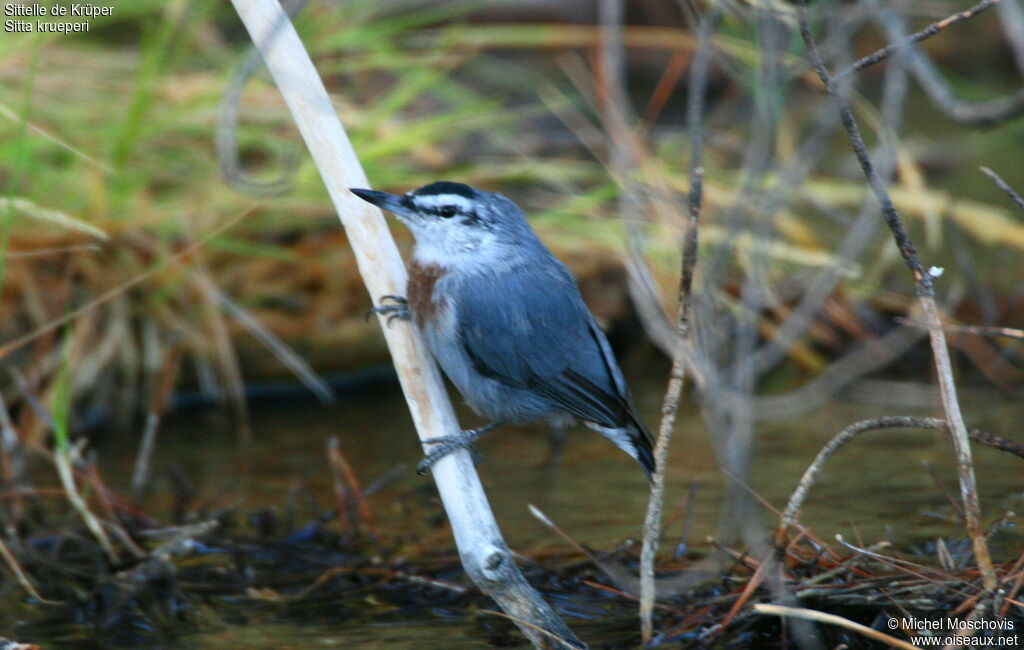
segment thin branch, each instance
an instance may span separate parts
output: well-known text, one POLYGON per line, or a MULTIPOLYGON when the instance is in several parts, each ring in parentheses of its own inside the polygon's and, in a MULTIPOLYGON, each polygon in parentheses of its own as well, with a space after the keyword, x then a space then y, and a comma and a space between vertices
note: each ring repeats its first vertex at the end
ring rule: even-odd
POLYGON ((884 643, 892 647, 902 650, 919 650, 916 646, 879 631, 839 616, 805 608, 798 608, 767 604, 755 604, 753 608, 756 613, 776 616, 797 618, 814 622, 838 626, 858 633, 864 636, 884 643))
POLYGON ((679 536, 672 558, 674 560, 680 559, 684 554, 689 545, 688 543, 693 516, 696 509, 697 497, 700 486, 700 480, 693 480, 690 484, 687 494, 682 505, 684 510, 682 527, 679 536))
POLYGON ((826 68, 809 29, 806 7, 807 0, 801 0, 797 8, 800 31, 813 66, 839 108, 842 121, 858 161, 867 180, 881 207, 885 221, 892 234, 898 249, 915 282, 918 297, 926 317, 943 405, 956 452, 961 495, 964 505, 966 525, 986 591, 994 591, 998 583, 980 520, 981 515, 969 440, 957 398, 948 347, 935 301, 931 275, 926 272, 888 192, 877 174, 849 105, 826 68))
MULTIPOLYGON (((528 620, 512 616, 503 612, 485 609, 478 612, 484 614, 501 617, 512 621, 522 629, 526 628, 534 632, 538 635, 556 643, 558 646, 567 647, 573 647, 571 640, 559 636, 542 627, 536 625, 528 620)), ((539 643, 534 644, 539 648, 547 648, 552 647, 549 642, 539 643)))
POLYGON ((879 62, 889 57, 905 44, 920 42, 933 36, 950 26, 979 14, 1002 1, 1000 0, 985 0, 968 9, 957 13, 935 22, 921 30, 907 37, 900 43, 893 43, 859 59, 849 66, 834 75, 837 82, 842 81, 846 76, 858 72, 879 62))
POLYGON ((202 299, 201 315, 205 318, 209 340, 207 345, 212 348, 212 356, 219 369, 223 397, 234 416, 234 424, 239 442, 247 445, 252 439, 252 432, 248 401, 245 394, 245 385, 237 346, 231 336, 224 310, 220 308, 217 298, 217 284, 201 250, 196 255, 192 280, 202 299))
MULTIPOLYGON (((641 593, 640 580, 623 565, 605 561, 575 541, 538 508, 531 504, 527 507, 532 515, 589 560, 611 580, 621 593, 635 600, 640 599, 635 595, 641 593)), ((719 573, 705 560, 689 565, 685 573, 655 579, 660 594, 673 595, 682 593, 714 578, 719 573)), ((666 608, 663 604, 658 608, 666 608)))
POLYGON ((136 500, 140 500, 149 477, 152 458, 159 426, 178 376, 181 346, 178 341, 174 341, 166 349, 148 410, 140 447, 136 458, 131 481, 131 491, 136 500))
POLYGON ((34 598, 43 603, 53 605, 62 604, 58 601, 53 601, 42 597, 36 589, 30 578, 4 542, 0 537, 0 555, 23 588, 34 598))
POLYGON ((104 530, 100 521, 90 509, 75 481, 75 474, 73 466, 78 460, 85 440, 81 438, 77 444, 67 443, 59 446, 54 450, 53 461, 68 501, 78 513, 87 527, 111 561, 117 563, 119 557, 109 538, 104 530))
MULTIPOLYGON (((943 328, 950 332, 995 337, 999 336, 1018 339, 1024 339, 1024 329, 1007 327, 967 325, 962 325, 944 324, 943 328)), ((905 318, 896 318, 897 321, 913 326, 927 329, 928 325, 905 318)))
POLYGON ((213 288, 214 296, 225 310, 256 339, 262 344, 288 369, 298 378, 301 383, 323 403, 330 404, 336 400, 333 390, 300 355, 291 348, 250 312, 244 308, 236 301, 218 288, 213 288))
POLYGON ((934 105, 950 119, 958 123, 975 126, 989 126, 1024 115, 1024 89, 1013 94, 983 101, 971 101, 963 100, 958 97, 931 60, 914 44, 906 40, 901 17, 887 5, 876 4, 879 10, 876 18, 907 62, 909 68, 934 105))
MULTIPOLYGON (((367 501, 365 494, 352 467, 341 451, 339 440, 337 436, 331 436, 328 441, 327 448, 328 458, 333 472, 342 482, 347 493, 338 505, 338 517, 343 516, 343 509, 350 500, 355 506, 355 511, 358 515, 358 525, 367 527, 373 540, 379 539, 380 535, 375 519, 367 501)), ((336 492, 338 487, 336 480, 336 492)))
POLYGON ((644 524, 640 566, 641 599, 640 604, 641 631, 643 642, 648 643, 653 635, 652 617, 656 592, 654 561, 661 530, 661 517, 668 452, 685 377, 684 370, 688 356, 692 286, 698 250, 699 219, 703 198, 703 149, 704 145, 703 112, 711 60, 712 46, 711 39, 722 13, 716 2, 702 21, 699 31, 697 48, 691 65, 688 98, 688 131, 690 135, 690 190, 688 196, 688 220, 683 249, 680 277, 679 300, 672 368, 662 407, 658 438, 654 452, 656 469, 644 524))
POLYGON ((1024 209, 1024 198, 1011 187, 997 174, 989 168, 985 167, 980 167, 981 171, 990 177, 997 185, 1001 189, 1007 194, 1016 205, 1022 209, 1024 209))

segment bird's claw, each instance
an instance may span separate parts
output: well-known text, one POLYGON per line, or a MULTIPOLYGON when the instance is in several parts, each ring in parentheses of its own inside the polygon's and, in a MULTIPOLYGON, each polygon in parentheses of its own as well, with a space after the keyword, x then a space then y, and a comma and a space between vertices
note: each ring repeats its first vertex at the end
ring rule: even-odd
POLYGON ((471 455, 474 466, 478 465, 483 461, 483 457, 470 442, 465 441, 456 436, 450 436, 446 437, 429 439, 422 441, 439 445, 434 449, 426 454, 417 467, 417 471, 418 475, 425 475, 434 464, 442 458, 456 450, 462 448, 466 449, 471 455))
POLYGON ((379 299, 380 305, 367 310, 365 317, 368 320, 372 314, 387 315, 385 323, 389 327, 394 319, 405 320, 410 320, 411 316, 411 312, 409 311, 407 299, 401 296, 388 294, 383 296, 379 299), (386 301, 393 301, 387 305, 386 301))
POLYGON ((460 448, 464 448, 470 451, 474 464, 479 464, 483 459, 471 444, 485 433, 499 426, 499 421, 478 428, 462 431, 455 435, 424 439, 423 443, 435 445, 425 456, 417 468, 418 474, 423 475, 434 464, 443 457, 460 448))

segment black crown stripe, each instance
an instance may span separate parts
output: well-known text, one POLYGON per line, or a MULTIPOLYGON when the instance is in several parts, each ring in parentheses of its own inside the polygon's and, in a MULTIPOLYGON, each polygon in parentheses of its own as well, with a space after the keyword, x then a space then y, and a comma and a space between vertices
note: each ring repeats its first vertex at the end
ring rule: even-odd
POLYGON ((413 192, 413 196, 434 196, 448 194, 457 195, 469 199, 475 199, 477 195, 473 188, 465 184, 446 181, 438 181, 422 187, 413 192))

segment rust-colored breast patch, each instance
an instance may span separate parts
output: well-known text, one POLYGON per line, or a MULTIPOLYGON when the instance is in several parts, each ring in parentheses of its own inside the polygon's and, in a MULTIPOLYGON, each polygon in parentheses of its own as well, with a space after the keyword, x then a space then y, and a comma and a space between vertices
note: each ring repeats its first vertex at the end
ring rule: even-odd
POLYGON ((410 309, 418 325, 422 325, 425 320, 430 320, 434 318, 437 305, 433 298, 433 294, 436 284, 444 275, 445 271, 442 267, 432 264, 424 265, 414 262, 410 265, 407 289, 407 297, 410 309))

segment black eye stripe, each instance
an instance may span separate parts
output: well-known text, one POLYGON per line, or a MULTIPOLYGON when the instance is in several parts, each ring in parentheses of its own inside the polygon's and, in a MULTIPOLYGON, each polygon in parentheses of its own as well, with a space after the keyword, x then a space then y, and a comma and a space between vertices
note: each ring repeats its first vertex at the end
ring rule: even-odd
POLYGON ((403 201, 408 207, 425 215, 431 215, 438 218, 447 220, 457 216, 461 217, 459 222, 467 225, 479 222, 478 216, 472 208, 456 204, 422 205, 416 201, 416 197, 407 195, 403 201))

